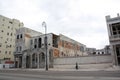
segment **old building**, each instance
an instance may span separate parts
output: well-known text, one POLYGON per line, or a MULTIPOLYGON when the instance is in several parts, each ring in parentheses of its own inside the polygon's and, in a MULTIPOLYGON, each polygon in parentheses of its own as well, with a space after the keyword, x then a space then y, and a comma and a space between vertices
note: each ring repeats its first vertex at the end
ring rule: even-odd
MULTIPOLYGON (((29 52, 25 51, 23 57, 24 57, 24 61, 23 66, 25 68, 44 68, 45 66, 46 57, 45 59, 46 55, 45 42, 45 36, 43 33, 42 35, 36 36, 31 38, 30 43, 30 50, 27 51, 29 52)), ((59 56, 58 47, 57 42, 58 44, 58 36, 54 34, 50 33, 45 35, 47 36, 47 54, 48 55, 47 59, 49 63, 48 62, 49 66, 49 67, 53 67, 53 58, 57 57, 59 56)))
POLYGON ((18 29, 16 32, 16 40, 15 41, 16 43, 15 47, 16 47, 14 54, 15 60, 15 67, 22 67, 22 62, 24 62, 24 61, 23 58, 24 60, 23 55, 25 54, 22 54, 26 51, 29 51, 28 54, 30 51, 30 42, 31 38, 35 36, 41 35, 43 33, 38 32, 28 28, 23 27, 23 28, 18 29))
POLYGON ((23 23, 18 20, 14 19, 12 19, 5 17, 1 15, 0 16, 0 63, 12 63, 10 62, 14 61, 14 55, 13 55, 15 48, 15 39, 16 29, 23 27, 23 23))
POLYGON ((114 59, 113 62, 114 65, 120 65, 120 17, 118 13, 117 16, 118 17, 111 18, 109 15, 107 16, 106 17, 107 26, 109 37, 110 46, 112 51, 112 55, 114 59))
POLYGON ((58 45, 59 49, 59 53, 60 52, 59 56, 62 57, 69 57, 72 56, 70 57, 75 56, 80 56, 87 55, 86 52, 86 46, 72 39, 71 39, 68 37, 61 34, 59 36, 59 47, 58 45))
MULTIPOLYGON (((45 39, 45 34, 40 34, 35 36, 31 36, 31 34, 27 35, 29 34, 26 32, 24 32, 22 31, 26 29, 20 29, 17 31, 16 38, 16 50, 15 55, 16 67, 21 68, 21 67, 24 68, 44 68, 45 66, 46 56, 45 39), (22 38, 21 40, 21 36, 22 34, 22 38)), ((80 43, 65 36, 60 34, 61 35, 52 34, 54 33, 48 33, 50 34, 46 34, 47 38, 47 53, 48 57, 47 55, 48 64, 49 64, 48 66, 52 68, 53 66, 54 68, 53 62, 54 64, 53 60, 54 58, 63 57, 69 57, 82 56, 87 54, 85 52, 86 46, 80 43)))

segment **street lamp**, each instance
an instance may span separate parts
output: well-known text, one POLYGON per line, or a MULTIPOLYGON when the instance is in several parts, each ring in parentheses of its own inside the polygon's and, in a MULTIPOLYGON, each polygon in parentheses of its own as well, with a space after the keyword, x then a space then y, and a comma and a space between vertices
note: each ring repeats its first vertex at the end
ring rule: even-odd
POLYGON ((45 22, 44 23, 43 21, 42 26, 45 27, 45 37, 44 44, 45 42, 45 47, 46 57, 45 55, 46 61, 46 66, 45 64, 46 68, 45 66, 46 71, 48 71, 48 60, 47 56, 48 58, 47 51, 47 26, 45 22))

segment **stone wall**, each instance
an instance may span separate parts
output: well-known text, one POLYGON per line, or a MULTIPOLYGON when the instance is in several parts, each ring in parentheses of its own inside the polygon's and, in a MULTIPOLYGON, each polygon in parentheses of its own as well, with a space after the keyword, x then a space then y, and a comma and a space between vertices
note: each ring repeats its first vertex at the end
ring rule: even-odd
POLYGON ((64 58, 55 58, 54 61, 54 68, 75 68, 76 61, 78 63, 79 67, 84 68, 99 68, 108 67, 112 66, 112 56, 110 55, 101 55, 97 56, 98 55, 94 56, 88 56, 78 57, 64 58))

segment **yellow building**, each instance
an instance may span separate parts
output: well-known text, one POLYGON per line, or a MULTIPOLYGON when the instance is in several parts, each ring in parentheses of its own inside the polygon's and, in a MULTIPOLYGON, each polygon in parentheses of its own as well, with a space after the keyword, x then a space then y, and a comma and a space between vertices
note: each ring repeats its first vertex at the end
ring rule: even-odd
POLYGON ((14 55, 15 45, 15 41, 16 33, 16 29, 23 27, 24 24, 19 21, 20 20, 12 19, 8 18, 1 15, 0 16, 0 63, 7 61, 14 61, 14 57, 13 53, 14 55))

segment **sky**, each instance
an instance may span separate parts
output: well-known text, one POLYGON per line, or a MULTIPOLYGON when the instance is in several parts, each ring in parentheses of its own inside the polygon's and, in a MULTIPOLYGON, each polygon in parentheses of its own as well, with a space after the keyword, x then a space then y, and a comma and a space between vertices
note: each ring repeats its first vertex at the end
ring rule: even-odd
POLYGON ((44 27, 42 27, 42 22, 45 21, 47 25, 47 33, 53 33, 58 35, 61 34, 65 35, 81 43, 86 45, 87 47, 100 49, 105 47, 105 45, 109 45, 109 41, 106 23, 105 16, 110 15, 111 17, 115 17, 120 11, 120 0, 0 0, 0 15, 2 15, 10 18, 14 18, 19 20, 24 23, 24 27, 27 27, 40 32, 44 33, 45 31, 44 27))

